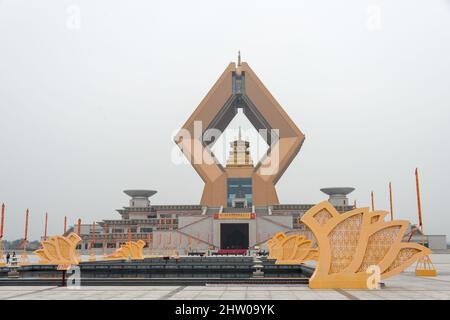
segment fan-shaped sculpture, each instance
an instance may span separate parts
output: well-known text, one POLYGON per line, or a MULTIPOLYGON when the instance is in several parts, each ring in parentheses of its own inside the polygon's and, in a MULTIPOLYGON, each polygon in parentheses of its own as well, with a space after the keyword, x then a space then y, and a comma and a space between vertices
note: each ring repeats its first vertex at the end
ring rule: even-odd
POLYGON ((132 242, 134 241, 127 242, 124 244, 112 254, 105 257, 104 260, 120 260, 124 259, 140 260, 144 259, 143 250, 145 243, 143 240, 139 240, 136 242, 132 242))
POLYGON ((286 235, 282 232, 278 232, 280 233, 275 234, 272 238, 266 241, 266 244, 269 250, 269 254, 268 259, 278 259, 281 257, 282 251, 281 243, 286 237, 286 235))
POLYGON ((48 239, 41 242, 42 248, 35 251, 34 252, 40 259, 39 263, 44 264, 64 265, 77 264, 79 263, 79 257, 76 252, 76 245, 80 242, 81 238, 75 233, 70 233, 67 237, 61 236, 53 236, 48 239))
POLYGON ((382 211, 375 211, 369 212, 368 208, 359 208, 340 214, 327 200, 318 204, 306 212, 301 219, 312 231, 317 241, 319 248, 319 257, 315 272, 310 279, 309 286, 313 288, 367 288, 367 280, 371 274, 366 272, 370 266, 377 265, 381 273, 381 279, 385 279, 401 272, 421 258, 432 253, 429 249, 416 243, 400 242, 410 222, 403 220, 384 222, 385 216, 389 213, 382 211))
POLYGON ((317 260, 318 256, 318 250, 312 248, 312 241, 308 240, 304 237, 299 235, 295 235, 287 236, 282 232, 276 234, 273 238, 267 241, 267 245, 269 249, 269 259, 276 259, 276 264, 300 264, 308 260, 317 260))

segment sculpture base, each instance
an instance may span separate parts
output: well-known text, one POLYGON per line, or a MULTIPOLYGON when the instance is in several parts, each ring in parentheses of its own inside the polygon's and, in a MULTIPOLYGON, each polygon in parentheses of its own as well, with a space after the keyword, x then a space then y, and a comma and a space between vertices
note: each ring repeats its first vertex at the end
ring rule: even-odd
POLYGON ((419 260, 416 267, 415 272, 416 276, 429 277, 436 277, 437 275, 437 271, 432 262, 429 256, 425 256, 419 260))
POLYGON ((423 269, 421 270, 416 270, 415 272, 416 276, 425 277, 436 277, 437 275, 437 270, 435 269, 423 269))
POLYGON ((318 278, 313 275, 309 282, 309 288, 314 289, 368 289, 367 280, 370 274, 362 273, 353 274, 345 275, 341 274, 337 275, 318 278))

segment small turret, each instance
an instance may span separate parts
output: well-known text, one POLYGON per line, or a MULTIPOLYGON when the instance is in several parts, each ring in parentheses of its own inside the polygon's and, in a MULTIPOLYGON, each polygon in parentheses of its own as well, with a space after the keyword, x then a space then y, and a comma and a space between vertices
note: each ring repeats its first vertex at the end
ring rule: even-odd
POLYGON ((130 207, 137 208, 141 208, 150 207, 150 202, 149 197, 150 197, 157 193, 157 191, 153 190, 124 190, 124 193, 131 197, 130 202, 130 207))
POLYGON ((355 189, 356 188, 348 187, 334 187, 332 188, 325 188, 319 189, 325 194, 329 195, 329 200, 328 200, 332 205, 336 207, 339 206, 347 206, 349 205, 349 201, 347 197, 347 195, 354 191, 355 189))

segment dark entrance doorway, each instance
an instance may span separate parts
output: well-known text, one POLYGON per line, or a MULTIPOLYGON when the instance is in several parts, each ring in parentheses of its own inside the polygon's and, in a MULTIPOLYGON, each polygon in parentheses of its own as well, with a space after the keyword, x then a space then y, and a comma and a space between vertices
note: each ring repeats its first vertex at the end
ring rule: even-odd
POLYGON ((249 245, 249 223, 237 223, 239 224, 231 223, 222 223, 220 228, 221 234, 221 249, 248 249, 249 245))

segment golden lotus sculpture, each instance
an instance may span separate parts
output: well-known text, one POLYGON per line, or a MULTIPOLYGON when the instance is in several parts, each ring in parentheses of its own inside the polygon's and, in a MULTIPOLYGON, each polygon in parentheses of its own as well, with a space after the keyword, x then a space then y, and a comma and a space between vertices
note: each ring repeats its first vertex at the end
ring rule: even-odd
POLYGON ((286 237, 286 235, 282 232, 278 232, 280 233, 275 234, 272 238, 266 241, 266 244, 269 250, 269 254, 268 259, 278 259, 281 255, 282 250, 281 243, 286 237))
POLYGON ((142 240, 138 240, 137 242, 131 241, 127 242, 124 244, 122 244, 120 248, 110 255, 106 256, 103 260, 118 260, 125 259, 140 260, 144 259, 143 250, 145 246, 145 242, 142 240))
POLYGON ((310 288, 367 288, 369 275, 368 268, 374 266, 379 267, 381 279, 385 279, 401 272, 418 260, 430 254, 431 250, 419 244, 407 242, 401 242, 409 224, 407 220, 387 221, 383 220, 388 213, 383 211, 373 211, 369 212, 368 208, 359 208, 340 214, 327 200, 313 207, 304 214, 300 220, 311 229, 317 241, 320 251, 317 265, 314 273, 310 279, 309 284, 310 288))
POLYGON ((53 236, 48 239, 41 242, 42 247, 34 252, 40 259, 39 263, 44 264, 64 265, 79 264, 79 257, 76 251, 76 247, 81 240, 81 238, 75 233, 70 233, 67 237, 61 236, 53 236))
POLYGON ((269 250, 269 259, 276 259, 276 264, 300 264, 308 260, 317 260, 318 256, 318 249, 312 249, 312 241, 308 240, 304 237, 299 235, 292 235, 288 236, 282 232, 278 233, 271 239, 266 242, 269 250))

